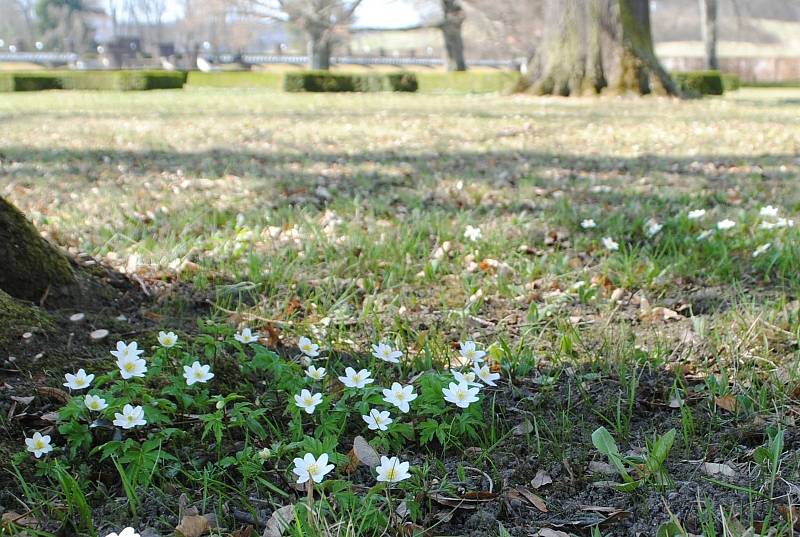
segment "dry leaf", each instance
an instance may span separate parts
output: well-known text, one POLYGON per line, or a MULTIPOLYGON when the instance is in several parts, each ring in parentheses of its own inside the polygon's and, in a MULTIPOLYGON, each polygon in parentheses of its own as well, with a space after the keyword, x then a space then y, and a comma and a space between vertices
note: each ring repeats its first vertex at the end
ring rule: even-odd
POLYGON ((282 507, 273 512, 271 517, 267 522, 266 527, 261 537, 281 537, 285 531, 289 528, 291 522, 294 518, 294 504, 290 504, 282 507))
POLYGON ((530 420, 526 419, 514 427, 512 431, 514 435, 520 435, 518 436, 530 434, 534 429, 533 425, 530 420))
POLYGON ((71 399, 68 393, 60 389, 46 386, 38 387, 36 389, 38 395, 44 397, 50 397, 55 399, 61 402, 66 404, 71 399))
POLYGON ((376 450, 361 436, 357 436, 354 440, 353 447, 353 452, 358 461, 367 466, 374 468, 380 464, 380 457, 376 450))
POLYGON ((715 398, 715 405, 723 409, 734 413, 737 407, 737 402, 735 396, 728 394, 723 396, 715 398))
POLYGON ((571 535, 565 532, 551 529, 552 528, 541 528, 535 535, 538 537, 571 537, 571 535))
POLYGON ((22 397, 18 396, 11 396, 10 399, 24 405, 28 405, 34 400, 33 396, 22 397))
POLYGON ((430 498, 440 504, 448 507, 468 509, 476 509, 479 504, 492 501, 497 497, 497 493, 482 491, 466 492, 462 498, 446 496, 443 494, 434 492, 430 494, 430 498))
POLYGON ((524 487, 516 487, 509 490, 508 495, 511 498, 521 501, 526 501, 540 511, 544 513, 548 512, 547 506, 541 497, 533 493, 524 487))
POLYGON ((793 505, 779 505, 777 509, 787 522, 788 522, 796 529, 800 529, 800 507, 793 505))
POLYGON ((33 528, 38 526, 38 521, 29 513, 23 515, 13 511, 9 511, 2 514, 2 518, 0 518, 0 527, 9 529, 12 524, 18 526, 33 528))
POLYGON ((538 489, 544 486, 553 482, 551 476, 542 470, 539 470, 534 478, 531 482, 531 486, 535 489, 538 489))
POLYGON ((210 532, 210 526, 208 518, 206 516, 198 515, 188 515, 183 517, 180 524, 175 529, 175 533, 176 537, 200 537, 200 536, 210 532))
POLYGON ((730 466, 726 464, 722 463, 704 462, 702 468, 703 472, 709 475, 722 475, 730 477, 736 476, 736 471, 730 466))

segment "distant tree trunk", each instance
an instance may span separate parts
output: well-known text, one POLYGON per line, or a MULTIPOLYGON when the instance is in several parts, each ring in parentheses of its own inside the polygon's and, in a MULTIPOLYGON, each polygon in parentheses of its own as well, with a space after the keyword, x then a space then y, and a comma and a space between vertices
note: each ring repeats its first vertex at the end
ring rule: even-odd
POLYGON ((717 0, 699 0, 702 39, 704 44, 706 67, 714 70, 719 69, 719 64, 717 54, 718 26, 718 4, 717 0))
POLYGON ((0 290, 15 298, 38 302, 50 293, 59 294, 61 290, 76 283, 76 275, 69 260, 62 252, 45 240, 19 210, 0 196, 0 259, 2 259, 2 270, 0 270, 0 290))
POLYGON ((326 36, 327 32, 313 27, 307 30, 308 37, 307 52, 309 64, 309 68, 313 70, 329 70, 331 62, 331 40, 326 36))
POLYGON ((650 25, 649 0, 547 0, 544 19, 550 22, 548 30, 532 71, 536 77, 531 90, 537 94, 570 95, 597 94, 605 88, 616 93, 628 93, 647 94, 654 90, 673 95, 679 93, 676 86, 655 56, 650 25))
POLYGON ((448 71, 464 71, 467 69, 464 55, 464 47, 462 33, 462 28, 465 17, 465 12, 459 0, 441 0, 443 15, 443 19, 440 26, 443 36, 444 42, 446 67, 448 71))

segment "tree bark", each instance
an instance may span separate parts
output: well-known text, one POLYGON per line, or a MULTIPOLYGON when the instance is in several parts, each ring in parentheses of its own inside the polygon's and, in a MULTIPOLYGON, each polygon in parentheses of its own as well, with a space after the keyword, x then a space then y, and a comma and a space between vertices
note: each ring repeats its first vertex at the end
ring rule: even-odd
POLYGON ((309 64, 309 68, 313 70, 329 70, 331 62, 331 42, 326 36, 327 31, 311 28, 307 31, 308 35, 307 52, 309 64))
POLYGON ((647 94, 653 91, 674 95, 678 95, 678 89, 661 65, 655 55, 650 24, 649 0, 547 0, 545 19, 550 22, 543 46, 531 69, 535 78, 531 88, 534 93, 566 96, 596 94, 605 90, 615 93, 647 94))
POLYGON ((699 0, 701 30, 705 53, 706 67, 713 70, 719 69, 719 64, 717 54, 718 28, 718 4, 717 0, 699 0))
POLYGON ((442 5, 443 17, 440 27, 443 35, 445 52, 445 63, 448 71, 464 71, 467 69, 464 55, 464 47, 462 33, 462 28, 465 17, 465 12, 459 0, 441 0, 442 5))
POLYGON ((12 297, 35 302, 41 301, 50 293, 58 293, 63 289, 76 283, 76 275, 68 258, 58 249, 43 238, 21 212, 0 196, 0 259, 2 259, 2 269, 0 273, 0 289, 12 297))

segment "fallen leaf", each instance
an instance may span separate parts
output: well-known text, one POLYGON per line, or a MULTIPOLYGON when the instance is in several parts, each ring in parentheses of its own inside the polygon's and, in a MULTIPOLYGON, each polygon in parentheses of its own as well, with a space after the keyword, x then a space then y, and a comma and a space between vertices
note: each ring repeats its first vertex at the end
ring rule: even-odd
POLYGON ((32 528, 38 526, 38 522, 30 513, 24 514, 20 514, 14 511, 10 511, 3 513, 0 519, 0 527, 10 529, 12 525, 27 527, 32 528))
POLYGON ((440 504, 449 507, 467 509, 476 509, 479 504, 492 501, 497 497, 497 493, 482 491, 466 492, 462 498, 447 496, 443 494, 435 492, 430 494, 430 498, 440 504))
POLYGON ((723 396, 715 398, 715 405, 723 409, 731 412, 735 412, 737 407, 737 402, 735 396, 728 394, 723 396))
POLYGON ((103 339, 109 335, 109 331, 105 329, 98 329, 93 331, 89 334, 91 339, 95 340, 99 340, 103 339))
POLYGON ((267 523, 264 531, 261 537, 281 537, 285 531, 289 528, 291 522, 294 518, 294 504, 289 504, 291 505, 284 506, 274 511, 267 523))
POLYGON ((509 497, 511 497, 520 500, 524 499, 542 513, 547 513, 548 511, 547 507, 543 499, 539 496, 533 493, 524 487, 515 487, 509 491, 509 497))
POLYGON ((207 517, 200 515, 188 515, 183 517, 180 524, 175 529, 175 533, 176 537, 198 537, 210 532, 210 525, 207 517))
POLYGON ((549 528, 541 528, 535 535, 538 537, 571 537, 571 535, 565 532, 551 529, 549 528))
POLYGON ((787 522, 788 522, 796 529, 800 529, 800 507, 793 505, 779 505, 777 509, 787 522))
POLYGON ((61 402, 66 404, 71 399, 68 393, 60 389, 46 386, 36 387, 36 391, 39 396, 46 397, 50 397, 55 399, 61 402))
POLYGON ((534 429, 533 425, 530 420, 526 419, 520 423, 513 428, 513 434, 520 436, 530 434, 534 429))
POLYGON ((380 463, 380 457, 376 450, 361 436, 357 436, 354 440, 353 447, 353 451, 358 461, 371 468, 377 467, 380 463))
POLYGON ((534 478, 531 482, 531 486, 535 489, 538 489, 544 486, 553 482, 551 476, 542 470, 539 470, 534 478))
POLYGON ((722 463, 704 462, 702 468, 703 472, 709 475, 722 475, 730 477, 736 476, 736 471, 730 466, 726 464, 722 463))
POLYGON ((24 405, 28 405, 34 400, 33 396, 22 397, 18 396, 11 396, 10 399, 24 405))

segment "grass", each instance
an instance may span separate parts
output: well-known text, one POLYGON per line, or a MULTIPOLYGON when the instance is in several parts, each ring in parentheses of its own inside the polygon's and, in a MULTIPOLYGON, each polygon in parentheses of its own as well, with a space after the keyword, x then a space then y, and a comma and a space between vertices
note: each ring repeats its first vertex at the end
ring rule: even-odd
MULTIPOLYGON (((206 88, 133 94, 80 92, 6 95, 0 102, 0 193, 15 202, 47 236, 76 253, 85 252, 128 273, 159 299, 147 311, 159 327, 179 330, 183 355, 152 350, 157 329, 136 333, 155 373, 140 385, 104 380, 109 398, 151 401, 161 410, 151 427, 125 447, 84 435, 84 418, 63 416, 59 447, 90 443, 62 456, 77 476, 18 456, 17 492, 0 497, 4 509, 33 512, 45 533, 71 523, 74 531, 117 531, 128 522, 165 531, 176 527, 179 494, 230 530, 268 519, 274 508, 305 498, 285 483, 294 457, 306 451, 331 453, 337 465, 312 516, 299 507, 290 534, 378 535, 388 526, 445 535, 522 535, 597 501, 628 513, 601 533, 647 531, 670 522, 690 533, 718 532, 734 523, 782 535, 792 534, 782 513, 797 503, 798 437, 790 431, 797 412, 800 261, 797 225, 762 230, 761 207, 775 205, 781 217, 798 219, 800 134, 800 90, 744 89, 724 97, 685 102, 660 99, 540 99, 524 96, 293 95, 263 91, 206 88), (305 382, 294 358, 301 334, 320 343, 330 376, 342 375, 346 365, 372 368, 380 385, 412 381, 421 396, 393 433, 376 435, 359 420, 377 394, 343 395, 335 381, 323 386, 329 400, 313 418, 291 410, 290 397, 305 382), (500 385, 463 413, 437 405, 457 340, 476 339, 498 366, 500 385), (362 433, 378 451, 412 461, 413 477, 386 497, 365 469, 343 474, 353 437, 362 433), (622 454, 612 456, 639 485, 631 492, 609 488, 598 501, 594 482, 621 480, 619 472, 602 477, 604 456, 592 446, 592 432, 606 427, 622 454), (217 377, 203 391, 164 388, 183 384, 176 364, 208 359, 217 377), (547 514, 511 493, 527 486, 541 469, 554 482, 534 491, 548 504, 547 514), (239 346, 231 337, 235 325, 249 326, 269 336, 263 343, 281 354, 239 346), (369 357, 371 343, 390 341, 408 359, 387 369, 369 357), (210 298, 211 306, 198 322, 197 313, 182 300, 177 281, 210 298), (703 474, 701 463, 730 464, 734 475, 703 474), (727 217, 737 225, 698 241, 698 236, 727 217), (403 498, 409 512, 402 523, 390 506, 403 498), (115 511, 104 504, 126 496, 136 500, 115 511), (70 509, 43 508, 40 498, 58 499, 70 509), (482 230, 475 242, 464 236, 467 224, 482 230), (619 242, 618 252, 603 248, 604 236, 619 242), (647 234, 650 219, 664 226, 653 237, 647 234), (687 217, 692 209, 707 210, 699 221, 687 217), (265 447, 272 451, 266 464, 257 455, 265 447), (215 395, 232 397, 218 410, 215 395), (635 461, 655 461, 646 473, 635 461), (593 219, 598 227, 582 229, 584 219, 593 219)), ((7 444, 17 449, 32 428, 2 412, 7 444)), ((66 368, 45 366, 43 381, 57 387, 66 368)), ((111 358, 87 362, 96 373, 114 369, 111 358)), ((21 370, 38 368, 19 346, 21 370)), ((19 396, 30 386, 14 376, 19 396)))

